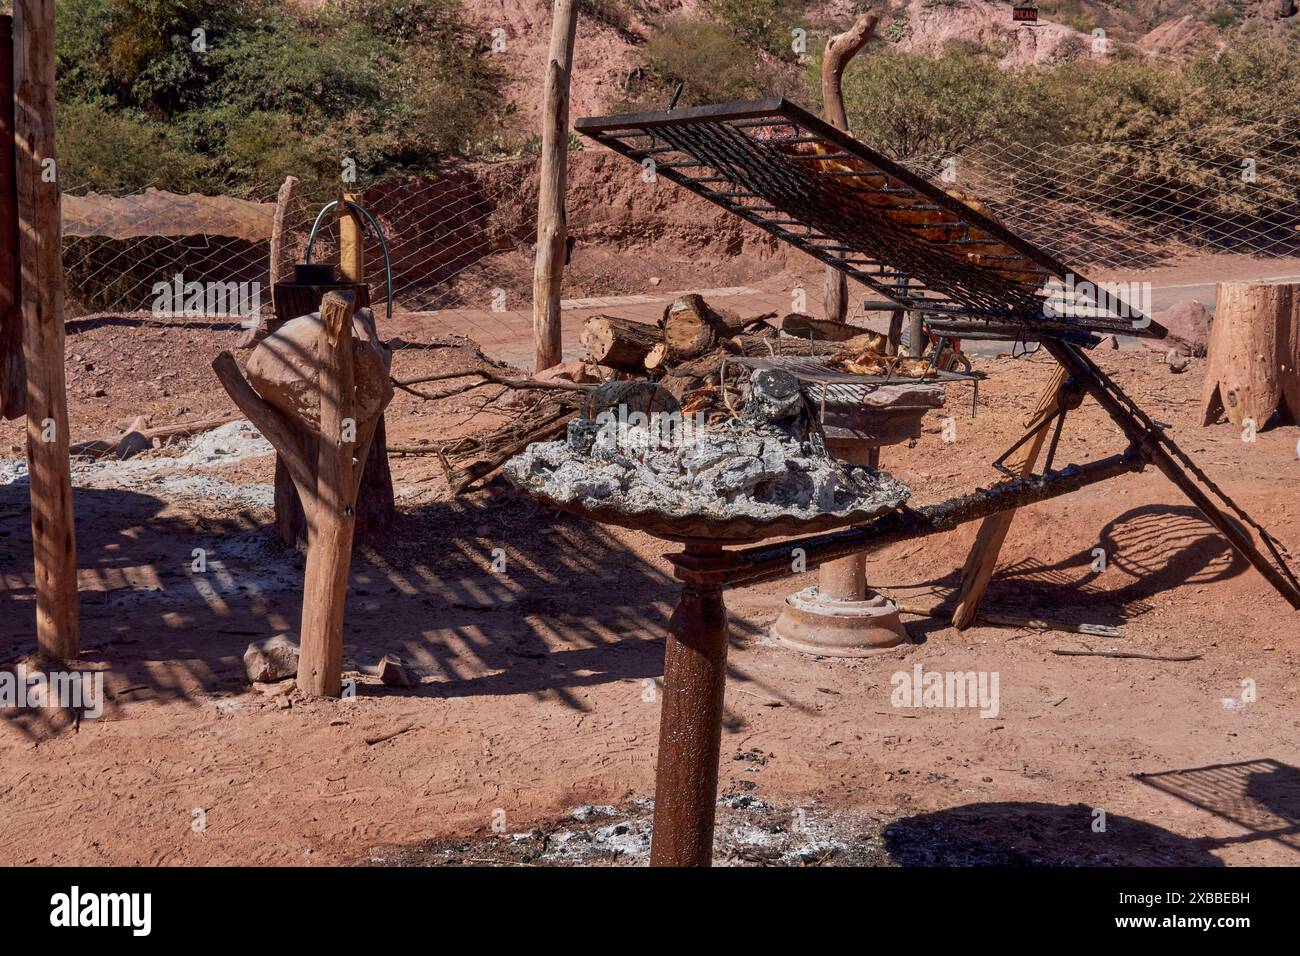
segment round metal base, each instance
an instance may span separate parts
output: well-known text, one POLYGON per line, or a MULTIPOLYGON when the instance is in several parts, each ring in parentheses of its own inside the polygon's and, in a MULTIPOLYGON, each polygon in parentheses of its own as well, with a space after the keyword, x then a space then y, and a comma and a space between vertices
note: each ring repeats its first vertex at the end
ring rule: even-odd
POLYGON ((861 658, 884 653, 909 641, 895 603, 880 594, 871 591, 864 601, 841 601, 823 595, 817 587, 809 587, 787 598, 786 605, 770 632, 777 642, 791 649, 820 656, 861 658))

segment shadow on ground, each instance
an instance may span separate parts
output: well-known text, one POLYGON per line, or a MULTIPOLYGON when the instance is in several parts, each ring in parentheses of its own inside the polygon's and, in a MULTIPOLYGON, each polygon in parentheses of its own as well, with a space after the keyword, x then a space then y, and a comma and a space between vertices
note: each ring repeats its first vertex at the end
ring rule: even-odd
MULTIPOLYGON (((354 552, 344 638, 345 672, 358 680, 357 694, 439 698, 513 694, 554 695, 576 710, 585 707, 572 689, 615 681, 658 679, 662 675, 663 636, 679 587, 660 565, 643 560, 618 533, 570 517, 510 492, 436 502, 400 514, 393 525, 354 552), (395 690, 381 686, 370 672, 381 656, 396 653, 424 678, 418 688, 395 690)), ((171 700, 190 705, 248 691, 241 657, 248 643, 286 632, 296 639, 301 613, 302 555, 280 544, 266 525, 270 516, 202 502, 202 512, 134 491, 83 489, 75 490, 81 595, 82 667, 105 669, 110 714, 116 701, 171 700)), ((0 485, 0 667, 9 668, 35 649, 31 538, 26 483, 0 485)), ((30 735, 69 725, 56 712, 0 712, 30 735)), ((757 628, 734 618, 730 639, 738 643, 757 634, 757 628)), ((733 668, 732 678, 750 679, 733 668)))

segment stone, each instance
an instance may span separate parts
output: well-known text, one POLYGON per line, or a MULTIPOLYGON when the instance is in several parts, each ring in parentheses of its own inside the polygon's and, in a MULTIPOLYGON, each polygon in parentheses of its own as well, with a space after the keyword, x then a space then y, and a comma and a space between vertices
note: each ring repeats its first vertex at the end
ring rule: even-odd
POLYGON ((385 655, 378 666, 378 673, 381 683, 388 687, 404 689, 418 687, 420 683, 419 676, 404 664, 394 655, 385 655))
POLYGON ((533 377, 538 381, 552 382, 563 381, 580 384, 599 383, 601 379, 597 372, 597 366, 585 362, 577 358, 573 358, 539 372, 533 377))
POLYGON ((575 418, 568 423, 566 437, 569 448, 573 453, 580 455, 590 455, 598 434, 601 430, 601 426, 596 422, 589 419, 575 418))
MULTIPOLYGON (((260 342, 249 356, 246 371, 248 382, 264 401, 313 431, 319 430, 319 358, 320 314, 315 312, 287 322, 260 342)), ((360 308, 353 317, 352 332, 356 416, 358 423, 370 422, 381 414, 394 393, 390 378, 391 352, 378 337, 371 310, 360 308)))
POLYGON ((257 684, 273 683, 295 677, 297 673, 299 661, 299 648, 287 634, 279 634, 259 644, 255 642, 248 645, 243 657, 246 674, 251 682, 257 684))
POLYGON ((1153 319, 1168 330, 1168 336, 1164 340, 1142 339, 1143 344, 1152 349, 1163 352, 1173 348, 1183 355, 1193 357, 1203 357, 1207 351, 1212 319, 1204 305, 1194 299, 1186 299, 1175 303, 1169 310, 1153 315, 1153 319))

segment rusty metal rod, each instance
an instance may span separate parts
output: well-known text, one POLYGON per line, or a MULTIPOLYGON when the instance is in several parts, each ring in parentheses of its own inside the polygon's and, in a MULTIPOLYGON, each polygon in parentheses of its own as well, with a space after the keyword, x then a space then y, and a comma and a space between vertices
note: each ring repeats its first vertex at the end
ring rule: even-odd
MULTIPOLYGON (((837 532, 727 552, 733 567, 720 573, 727 586, 747 586, 792 575, 792 551, 797 548, 803 550, 802 566, 808 570, 859 551, 947 531, 965 523, 1069 494, 1090 485, 1144 469, 1149 462, 1141 453, 1131 450, 1127 453, 1079 466, 1071 466, 1047 476, 1011 480, 965 495, 917 509, 907 508, 884 515, 867 524, 837 532)), ((695 573, 698 560, 688 551, 668 556, 681 578, 695 573)))

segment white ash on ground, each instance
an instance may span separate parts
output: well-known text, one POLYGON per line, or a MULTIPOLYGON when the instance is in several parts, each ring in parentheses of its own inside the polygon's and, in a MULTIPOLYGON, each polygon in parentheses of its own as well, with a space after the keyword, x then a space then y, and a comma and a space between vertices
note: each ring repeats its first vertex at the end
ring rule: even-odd
MULTIPOLYGON (((653 828, 653 799, 642 798, 626 806, 579 806, 562 818, 521 832, 428 842, 412 846, 372 848, 367 863, 374 866, 579 866, 597 864, 629 866, 648 866, 653 828)), ((718 798, 714 845, 714 866, 757 866, 892 865, 884 849, 881 820, 864 814, 829 811, 818 806, 772 806, 748 793, 727 793, 718 798)))
MULTIPOLYGON (((165 498, 208 497, 238 500, 257 507, 271 507, 274 502, 274 488, 268 484, 236 484, 207 471, 248 459, 268 456, 274 452, 270 443, 246 420, 234 420, 217 428, 195 436, 183 445, 156 450, 125 460, 108 457, 99 459, 73 458, 71 473, 74 486, 82 488, 121 489, 147 492, 165 498)), ((27 481, 27 470, 25 458, 0 459, 0 485, 27 481)))
POLYGON ((566 440, 534 443, 506 465, 506 476, 517 485, 561 502, 613 508, 628 514, 655 513, 724 519, 741 516, 763 519, 863 512, 884 513, 903 505, 911 490, 899 479, 876 469, 842 464, 828 454, 820 429, 802 395, 798 382, 782 371, 756 371, 742 413, 716 427, 686 416, 648 382, 640 394, 627 392, 627 383, 618 383, 617 404, 590 401, 585 416, 570 423, 566 440))

